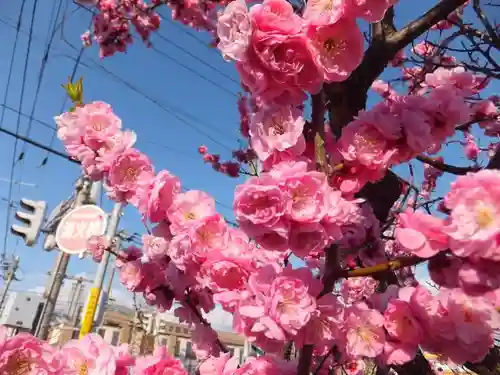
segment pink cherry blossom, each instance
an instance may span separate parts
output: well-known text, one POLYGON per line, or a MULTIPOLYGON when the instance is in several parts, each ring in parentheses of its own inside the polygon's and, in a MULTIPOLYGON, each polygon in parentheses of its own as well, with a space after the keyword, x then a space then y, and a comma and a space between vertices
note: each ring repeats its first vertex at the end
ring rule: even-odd
POLYGON ((377 281, 371 277, 357 277, 355 278, 349 278, 343 281, 340 288, 340 291, 344 301, 349 304, 367 299, 371 297, 375 292, 378 285, 377 281))
POLYGON ((452 268, 446 276, 453 281, 456 280, 454 287, 460 286, 463 291, 470 295, 481 295, 487 292, 500 288, 500 276, 497 271, 499 266, 499 262, 494 262, 488 259, 475 259, 467 258, 458 263, 457 267, 454 269, 452 268), (457 275, 453 275, 448 274, 454 271, 457 275))
POLYGON ((115 375, 128 375, 130 367, 135 365, 136 360, 134 356, 130 353, 130 349, 128 344, 122 344, 116 347, 111 347, 114 353, 116 360, 116 371, 115 375))
POLYGON ((312 314, 316 309, 316 303, 313 294, 314 290, 312 286, 313 282, 312 275, 302 268, 302 271, 286 270, 282 275, 277 277, 271 285, 270 294, 269 316, 285 331, 293 335, 299 330, 304 327, 311 318, 312 314), (294 278, 301 274, 304 275, 304 279, 294 278))
POLYGON ((257 4, 251 8, 250 13, 253 25, 258 31, 267 32, 276 32, 284 34, 296 34, 300 32, 302 28, 302 21, 300 17, 294 13, 291 4, 283 0, 266 0, 261 4, 257 4))
POLYGON ((111 193, 117 200, 122 201, 136 202, 138 198, 137 194, 140 189, 150 184, 154 177, 152 164, 147 156, 134 149, 129 149, 120 154, 111 165, 108 176, 108 184, 111 189, 111 193))
POLYGON ((192 245, 196 250, 196 254, 201 257, 203 257, 207 254, 224 250, 227 246, 228 238, 228 228, 224 218, 219 214, 205 217, 192 224, 192 225, 189 229, 189 233, 192 245))
POLYGON ((242 260, 229 258, 219 253, 209 254, 207 259, 201 266, 197 277, 200 281, 201 285, 207 286, 211 291, 218 292, 236 290, 244 290, 250 274, 255 268, 249 260, 242 260))
POLYGON ((321 255, 330 242, 328 234, 323 226, 317 223, 306 223, 302 224, 293 225, 290 231, 289 246, 293 253, 297 256, 302 258, 311 255, 321 255))
POLYGON ((342 0, 312 0, 307 2, 303 15, 304 19, 314 25, 332 25, 336 23, 345 14, 346 2, 342 0))
POLYGON ((249 358, 233 375, 252 375, 256 374, 263 375, 292 375, 296 374, 296 361, 286 361, 276 357, 272 356, 262 356, 255 358, 249 358))
POLYGON ((305 122, 300 111, 294 107, 286 106, 273 106, 264 108, 254 114, 251 119, 249 132, 251 139, 252 148, 261 160, 266 160, 275 150, 280 151, 284 151, 296 145, 302 133, 305 122))
POLYGON ((418 348, 416 345, 394 341, 386 341, 383 352, 380 358, 382 361, 388 365, 402 365, 412 361, 415 357, 417 353, 418 348))
POLYGON ((451 185, 451 189, 445 199, 446 208, 451 209, 450 220, 444 231, 451 237, 450 248, 455 255, 462 257, 468 256, 483 257, 495 260, 500 260, 497 240, 500 229, 500 208, 499 204, 500 190, 496 185, 500 180, 500 172, 493 170, 483 170, 476 173, 471 173, 460 177, 451 185))
POLYGON ((398 2, 398 0, 346 0, 348 9, 347 12, 357 17, 360 17, 370 22, 376 22, 380 21, 383 17, 387 9, 398 2))
MULTIPOLYGON (((251 40, 254 51, 262 69, 267 73, 272 81, 273 86, 270 86, 275 90, 282 89, 281 84, 285 88, 290 87, 291 90, 296 89, 313 93, 317 93, 321 86, 322 82, 322 78, 321 73, 314 61, 314 56, 310 48, 309 42, 305 35, 301 34, 290 35, 275 33, 268 33, 258 30, 253 33, 251 40)), ((275 1, 285 1, 283 0, 272 0, 275 1)))
POLYGON ((292 221, 304 223, 319 222, 326 214, 328 194, 327 190, 328 188, 326 177, 323 173, 319 172, 311 171, 312 172, 298 173, 287 178, 285 177, 280 181, 283 187, 286 201, 286 214, 292 221))
POLYGON ((454 88, 464 95, 471 95, 477 92, 477 77, 472 73, 467 71, 462 67, 456 67, 451 69, 439 67, 432 73, 426 74, 425 81, 428 86, 436 88, 450 86, 454 88))
POLYGON ((378 311, 370 309, 365 306, 352 306, 347 312, 345 327, 346 353, 353 357, 364 356, 370 358, 374 358, 383 352, 385 341, 386 340, 383 326, 384 322, 384 318, 378 311))
POLYGON ((0 336, 0 373, 5 374, 16 374, 20 373, 31 374, 57 374, 61 373, 63 364, 56 352, 54 348, 47 343, 43 342, 27 333, 20 333, 12 337, 7 337, 6 329, 2 325, 0 336))
POLYGON ((168 248, 169 242, 163 237, 158 237, 151 235, 143 235, 142 239, 143 241, 143 246, 144 254, 147 258, 147 259, 151 261, 158 260, 162 259, 166 257, 168 253, 168 248))
POLYGON ((237 370, 238 366, 238 361, 236 357, 231 357, 229 353, 225 353, 219 357, 210 357, 201 364, 199 368, 200 375, 232 375, 237 370))
POLYGON ((158 374, 181 375, 187 375, 187 371, 182 366, 181 362, 175 359, 169 355, 165 347, 157 347, 153 355, 141 358, 138 359, 135 367, 134 368, 134 374, 141 375, 154 375, 158 374))
POLYGON ((219 39, 219 42, 217 46, 221 51, 225 59, 240 61, 244 60, 245 54, 248 47, 252 28, 248 13, 248 9, 245 0, 236 0, 229 3, 225 8, 222 14, 219 15, 217 25, 217 35, 219 39))
POLYGON ((176 234, 188 229, 188 228, 199 220, 212 215, 216 214, 215 205, 215 200, 205 192, 195 190, 191 190, 184 193, 178 194, 175 198, 167 213, 168 220, 171 222, 171 230, 173 234, 176 234))
POLYGON ((96 262, 101 262, 103 256, 109 245, 108 244, 108 240, 106 236, 94 236, 90 237, 87 243, 87 251, 89 251, 92 255, 92 259, 96 262))
POLYGON ((61 349, 61 353, 65 359, 66 366, 75 373, 101 374, 106 375, 114 375, 117 368, 115 351, 97 334, 89 334, 79 340, 72 340, 67 342, 61 349))
POLYGON ((411 295, 409 302, 413 313, 420 323, 425 332, 426 337, 431 343, 434 339, 437 343, 440 340, 450 340, 454 337, 453 326, 452 322, 448 319, 448 313, 446 309, 441 303, 438 297, 432 295, 429 290, 422 286, 418 286, 411 295))
POLYGON ((308 36, 315 51, 315 61, 321 68, 325 80, 329 82, 335 82, 342 81, 348 78, 350 74, 361 62, 364 50, 364 42, 362 34, 354 20, 350 19, 344 19, 338 22, 329 24, 322 26, 311 26, 308 31, 308 36))
POLYGON ((285 209, 285 202, 283 194, 280 188, 276 185, 276 181, 268 176, 249 178, 245 183, 240 185, 235 189, 234 208, 235 216, 237 220, 258 226, 263 226, 271 229, 279 220, 284 213, 285 209))
POLYGON ((438 218, 419 212, 414 212, 409 209, 399 215, 399 219, 398 226, 396 230, 396 238, 399 245, 415 255, 426 258, 432 257, 439 252, 445 250, 449 247, 448 238, 444 231, 445 223, 438 218))
POLYGON ((469 160, 476 161, 480 152, 481 151, 474 138, 471 134, 467 133, 466 135, 465 133, 466 142, 465 140, 464 151, 466 156, 469 160))
POLYGON ((405 343, 412 344, 416 347, 422 339, 423 332, 419 323, 413 315, 410 305, 406 302, 398 299, 389 300, 388 306, 384 313, 384 320, 385 318, 384 326, 389 336, 394 340, 405 343))
POLYGON ((472 109, 475 118, 479 120, 479 125, 485 130, 485 134, 489 136, 498 136, 500 133, 500 111, 492 100, 483 100, 472 105, 472 109))
POLYGON ((142 263, 138 260, 125 262, 120 268, 120 281, 125 287, 131 291, 139 291, 142 283, 145 277, 142 263))
POLYGON ((142 213, 146 217, 152 222, 159 222, 167 219, 167 213, 175 198, 181 191, 181 185, 179 179, 166 170, 161 170, 156 176, 151 185, 144 189, 144 191, 141 195, 138 208, 142 213))
POLYGON ((84 128, 84 133, 83 137, 85 144, 94 150, 98 150, 108 137, 111 137, 118 133, 122 125, 120 118, 115 115, 110 105, 103 102, 93 102, 76 108, 75 113, 78 117, 78 122, 80 122, 84 128))
POLYGON ((335 296, 327 294, 316 301, 317 309, 309 322, 299 333, 295 340, 297 346, 301 347, 308 344, 315 345, 317 349, 323 348, 327 353, 334 341, 340 337, 344 321, 344 308, 335 296))

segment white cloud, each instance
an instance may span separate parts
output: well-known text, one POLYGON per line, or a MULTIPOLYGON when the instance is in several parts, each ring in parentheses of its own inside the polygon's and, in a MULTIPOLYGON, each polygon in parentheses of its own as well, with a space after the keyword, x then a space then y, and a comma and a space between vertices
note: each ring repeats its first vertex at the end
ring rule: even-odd
POLYGON ((215 330, 224 331, 228 332, 232 331, 233 319, 232 315, 224 310, 222 308, 220 305, 216 305, 215 309, 210 312, 205 317, 215 330))

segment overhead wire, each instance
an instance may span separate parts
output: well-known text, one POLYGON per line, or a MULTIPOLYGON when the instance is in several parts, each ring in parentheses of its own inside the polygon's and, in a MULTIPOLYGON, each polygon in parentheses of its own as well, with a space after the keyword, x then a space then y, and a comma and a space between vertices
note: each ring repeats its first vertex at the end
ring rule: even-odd
MULTIPOLYGON (((26 134, 28 138, 30 135, 33 119, 34 114, 37 106, 41 87, 46 69, 51 47, 54 41, 55 35, 57 31, 57 21, 59 18, 62 8, 63 0, 59 0, 59 4, 55 13, 55 16, 53 13, 54 23, 51 33, 50 30, 50 26, 52 22, 49 23, 49 33, 46 47, 43 55, 39 72, 37 82, 32 108, 30 114, 26 134)), ((25 153, 26 149, 26 143, 24 143, 21 153, 25 153)), ((54 0, 54 8, 58 1, 54 0)))
MULTIPOLYGON (((8 97, 11 80, 13 71, 15 56, 15 52, 16 52, 19 39, 19 34, 21 33, 22 17, 26 3, 26 0, 22 0, 21 7, 19 17, 17 23, 16 30, 16 34, 13 46, 12 53, 10 61, 8 76, 7 81, 5 88, 4 97, 3 102, 6 103, 8 97)), ((0 119, 0 127, 2 127, 5 113, 3 109, 0 119)))
MULTIPOLYGON (((94 68, 85 62, 81 62, 81 65, 92 70, 98 69, 104 72, 120 83, 136 93, 140 95, 155 105, 181 122, 185 124, 210 140, 214 143, 230 151, 232 151, 231 147, 221 142, 215 138, 209 133, 203 130, 197 125, 189 121, 178 114, 179 108, 173 108, 173 104, 165 104, 153 98, 153 97, 137 88, 136 86, 112 72, 108 69, 90 59, 86 59, 96 67, 94 68)), ((75 59, 68 55, 63 55, 70 59, 75 59)))
MULTIPOLYGON (((177 155, 183 155, 187 157, 192 158, 200 159, 198 155, 192 154, 187 153, 183 151, 161 143, 159 142, 147 139, 142 139, 142 141, 151 144, 156 147, 162 148, 169 152, 173 153, 177 155)), ((57 127, 49 123, 33 116, 27 114, 21 111, 21 116, 29 119, 50 130, 56 133, 57 127)), ((13 107, 0 103, 0 107, 4 107, 8 110, 13 112, 17 114, 19 111, 13 107)))
MULTIPOLYGON (((31 51, 31 45, 34 28, 34 23, 38 2, 39 1, 34 1, 31 17, 28 41, 27 52, 25 57, 23 73, 21 85, 21 90, 19 104, 19 112, 23 111, 22 110, 26 85, 28 65, 29 65, 29 59, 31 51)), ((1 259, 4 260, 6 255, 7 247, 8 232, 10 221, 11 207, 9 204, 7 208, 5 231, 1 259)), ((14 144, 14 149, 11 162, 10 176, 10 180, 14 181, 14 175, 17 151, 18 144, 18 140, 16 137, 14 144)), ((16 134, 19 134, 21 119, 20 113, 18 113, 16 125, 16 134)), ((12 201, 12 191, 13 185, 12 182, 9 186, 8 197, 8 202, 12 201)))
MULTIPOLYGON (((4 94, 4 101, 6 104, 10 91, 10 87, 15 59, 15 55, 17 50, 17 46, 19 41, 19 35, 21 31, 22 20, 24 12, 24 8, 26 4, 26 0, 22 0, 21 6, 16 27, 16 34, 12 50, 7 81, 4 94)), ((0 260, 3 264, 5 262, 6 248, 6 243, 9 219, 12 206, 11 198, 7 199, 6 224, 5 231, 4 246, 2 252, 2 256, 0 260)), ((5 116, 5 108, 3 108, 0 119, 0 129, 3 129, 3 123, 5 116)), ((13 178, 11 178, 9 188, 9 196, 12 197, 12 190, 13 178)), ((12 157, 15 164, 16 151, 14 148, 12 157)), ((14 171, 12 168, 11 174, 12 176, 14 171)), ((16 244, 17 247, 18 240, 16 244)))
MULTIPOLYGON (((81 64, 89 69, 94 70, 99 69, 104 73, 108 74, 115 80, 122 84, 151 102, 170 115, 176 118, 202 135, 206 137, 216 144, 232 152, 232 147, 229 146, 219 141, 203 130, 200 127, 184 118, 182 116, 192 119, 198 123, 204 124, 203 120, 199 119, 195 116, 189 114, 181 108, 170 103, 171 102, 162 103, 142 91, 126 80, 118 76, 100 64, 91 59, 87 59, 94 65, 94 67, 84 63, 81 64)), ((236 136, 233 138, 222 132, 217 132, 217 133, 232 141, 237 140, 236 136)), ((12 25, 0 18, 0 22, 1 22, 10 27, 14 27, 12 25)), ((61 54, 65 57, 75 61, 74 57, 65 54, 61 54)), ((65 41, 72 49, 78 49, 66 40, 65 41)), ((52 145, 55 140, 55 134, 53 134, 50 144, 52 145)), ((205 125, 212 130, 216 130, 214 128, 205 124, 205 125)))
MULTIPOLYGON (((155 104, 183 122, 194 127, 194 125, 189 123, 170 109, 144 93, 128 82, 117 76, 101 65, 94 62, 95 61, 90 60, 93 64, 125 85, 135 92, 142 95, 147 99, 151 101, 155 104)), ((8 109, 18 113, 18 117, 22 116, 26 117, 31 121, 37 122, 50 129, 56 131, 55 127, 51 126, 47 123, 37 119, 32 115, 34 114, 27 115, 18 110, 17 111, 13 108, 5 104, 0 104, 4 109, 8 109)), ((69 56, 64 56, 75 60, 75 68, 80 64, 89 69, 96 70, 88 65, 81 62, 81 54, 76 59, 69 56)), ((213 141, 230 150, 232 149, 227 146, 222 144, 204 132, 197 129, 201 134, 206 136, 213 141)), ((169 147, 153 141, 147 141, 149 142, 163 148, 168 149, 169 147)), ((215 202, 222 207, 232 210, 232 208, 218 201, 215 202)), ((5 22, 4 22, 7 26, 12 26, 5 22)), ((55 133, 53 133, 53 137, 55 137, 55 133)))
POLYGON ((206 82, 210 83, 230 95, 237 98, 238 94, 226 88, 215 81, 199 73, 194 69, 188 66, 174 58, 167 53, 159 49, 155 45, 151 45, 150 49, 151 49, 160 55, 178 65, 182 67, 186 70, 190 72, 206 82))
MULTIPOLYGON (((216 82, 199 73, 195 70, 187 66, 165 52, 157 48, 153 45, 151 49, 163 57, 186 69, 198 77, 213 84, 218 87, 224 90, 228 90, 226 88, 222 87, 216 82)), ((239 85, 239 82, 225 73, 219 70, 212 65, 208 64, 197 56, 178 45, 172 42, 165 37, 158 33, 155 33, 162 39, 168 41, 175 46, 212 69, 217 71, 220 74, 226 76, 226 77, 239 85)), ((204 123, 204 120, 192 115, 181 108, 169 103, 168 105, 178 112, 181 112, 184 116, 197 122, 204 123)), ((218 131, 219 134, 232 141, 237 140, 237 138, 229 136, 226 133, 218 131)), ((64 42, 73 49, 77 48, 63 37, 64 42)), ((95 14, 93 11, 83 6, 79 7, 93 15, 95 14)), ((91 59, 88 59, 106 71, 110 72, 105 68, 91 59)), ((238 93, 230 92, 231 96, 238 97, 238 93)), ((213 126, 206 126, 212 129, 213 131, 213 126)), ((135 35, 134 39, 138 39, 135 35)))
POLYGON ((202 64, 208 67, 212 70, 216 72, 220 75, 226 78, 237 85, 240 86, 240 82, 233 77, 232 77, 219 69, 218 69, 211 64, 210 64, 191 52, 167 37, 158 32, 153 35, 155 35, 162 40, 178 49, 182 51, 194 59, 198 61, 202 64))
MULTIPOLYGON (((37 79, 36 88, 30 115, 28 119, 28 123, 26 133, 26 137, 29 138, 33 122, 33 118, 38 102, 39 95, 45 72, 50 51, 57 29, 57 23, 62 8, 63 0, 59 0, 59 4, 56 11, 57 0, 54 0, 51 14, 51 18, 49 21, 48 35, 47 36, 46 47, 41 61, 39 73, 37 79), (50 31, 53 22, 52 34, 50 31)), ((21 151, 18 158, 18 162, 20 162, 19 171, 19 180, 22 180, 24 161, 26 157, 28 143, 23 142, 21 151)), ((17 251, 19 243, 19 238, 17 237, 15 246, 12 254, 15 255, 17 251)), ((19 195, 21 190, 21 185, 18 185, 17 191, 17 195, 19 195)))
MULTIPOLYGON (((85 47, 82 45, 79 50, 77 57, 73 66, 71 75, 70 76, 72 80, 74 79, 84 53, 85 47)), ((69 8, 67 5, 60 26, 61 33, 61 37, 63 37, 65 21, 67 12, 69 8)), ((68 96, 65 94, 62 104, 60 108, 59 113, 63 113, 68 101, 68 96)), ((48 151, 39 166, 45 166, 48 162, 50 155, 48 151)), ((52 147, 55 140, 57 133, 57 129, 52 135, 49 143, 49 147, 52 147)), ((90 28, 92 21, 92 19, 89 24, 90 28)), ((80 9, 78 8, 73 13, 80 9)))
MULTIPOLYGON (((181 67, 223 91, 232 96, 238 97, 238 94, 232 91, 221 85, 217 82, 209 78, 204 75, 199 73, 194 69, 181 62, 167 53, 159 49, 153 44, 149 47, 154 51, 175 64, 181 67)), ((186 53, 214 71, 235 83, 239 85, 238 81, 213 66, 185 49, 174 42, 165 37, 159 33, 153 35, 155 35, 179 49, 180 49, 186 53)), ((81 6, 81 8, 94 15, 93 11, 87 7, 81 6)), ((133 40, 139 40, 138 37, 133 35, 133 40)))
MULTIPOLYGON (((58 151, 50 148, 35 141, 10 131, 2 128, 0 131, 18 139, 20 139, 34 146, 45 150, 49 152, 57 155, 71 162, 76 164, 80 164, 80 162, 72 158, 68 155, 58 151)), ((225 204, 214 198, 216 204, 231 211, 232 213, 232 208, 226 204, 225 204)), ((181 191, 185 192, 189 190, 194 190, 188 187, 183 186, 181 191)), ((228 223, 233 225, 235 224, 226 218, 225 218, 228 223)))
POLYGON ((182 25, 168 18, 165 18, 159 11, 158 13, 172 25, 182 32, 190 37, 201 45, 213 52, 217 52, 217 50, 209 45, 207 42, 199 38, 194 34, 189 31, 182 25))

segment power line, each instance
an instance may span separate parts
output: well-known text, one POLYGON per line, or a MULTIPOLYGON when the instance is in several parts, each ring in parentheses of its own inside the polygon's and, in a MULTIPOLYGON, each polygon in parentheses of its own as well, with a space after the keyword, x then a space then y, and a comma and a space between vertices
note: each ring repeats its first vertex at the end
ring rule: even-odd
MULTIPOLYGON (((95 68, 81 61, 81 65, 91 70, 99 69, 109 75, 114 79, 136 93, 142 96, 149 101, 157 106, 165 112, 169 114, 188 126, 192 128, 197 132, 209 139, 216 144, 230 151, 232 151, 231 147, 219 141, 207 132, 206 132, 196 125, 185 119, 175 112, 180 110, 177 108, 171 108, 174 107, 172 104, 164 104, 155 99, 148 94, 145 93, 139 89, 134 85, 128 81, 115 74, 103 66, 97 63, 91 59, 87 59, 97 68, 95 68)), ((74 59, 72 56, 66 55, 62 55, 70 59, 74 59)))
POLYGON ((194 69, 182 63, 165 52, 157 48, 153 45, 152 44, 151 49, 165 58, 184 68, 184 69, 188 71, 209 83, 210 83, 216 87, 217 87, 228 94, 234 97, 238 97, 238 94, 224 87, 215 81, 199 73, 194 69))
POLYGON ((71 157, 64 153, 51 148, 31 139, 15 133, 4 128, 0 128, 0 132, 2 132, 15 138, 22 141, 53 154, 59 156, 76 164, 80 164, 80 162, 71 158, 71 157))
MULTIPOLYGON (((222 86, 217 82, 199 73, 194 69, 184 64, 165 52, 157 48, 153 45, 151 49, 163 57, 184 68, 198 77, 214 85, 235 97, 238 97, 238 94, 231 91, 222 86)), ((180 46, 159 33, 156 33, 160 38, 175 46, 176 48, 180 49, 205 65, 216 71, 233 82, 239 84, 239 82, 232 77, 221 71, 180 46)), ((204 123, 204 121, 192 115, 178 107, 170 103, 168 105, 173 108, 177 112, 181 112, 184 116, 197 122, 204 123)), ((97 64, 94 60, 90 59, 88 60, 90 61, 109 74, 114 75, 101 64, 97 64)), ((225 133, 218 131, 219 134, 232 141, 234 141, 236 137, 230 137, 225 133)), ((63 37, 64 42, 76 51, 76 47, 69 42, 63 37)), ((82 6, 80 7, 95 16, 95 13, 91 10, 82 6)), ((139 39, 135 36, 133 36, 135 40, 139 39)), ((206 126, 212 129, 212 126, 206 126)))
MULTIPOLYGON (((232 148, 222 143, 213 137, 208 133, 202 130, 195 124, 185 119, 178 114, 179 113, 188 118, 190 118, 198 123, 205 124, 204 121, 190 114, 179 107, 169 102, 165 103, 161 103, 158 101, 134 86, 129 81, 125 80, 91 59, 86 59, 94 65, 94 67, 91 66, 82 62, 80 63, 88 69, 96 71, 99 69, 104 73, 108 74, 114 79, 119 82, 157 106, 165 112, 176 118, 202 135, 206 137, 216 144, 217 144, 232 152, 232 148)), ((233 141, 238 138, 229 137, 226 133, 219 131, 216 132, 224 137, 233 141)), ((75 61, 75 57, 61 53, 60 55, 75 61)), ((15 27, 10 24, 0 18, 0 22, 4 23, 6 26, 15 27)), ((64 40, 67 44, 75 50, 78 49, 66 40, 64 40)), ((214 126, 205 125, 212 130, 215 130, 214 126)), ((51 141, 51 146, 55 140, 55 134, 51 141)))
MULTIPOLYGON (((190 154, 172 147, 152 140, 146 139, 142 139, 142 141, 153 145, 160 148, 164 149, 177 155, 179 154, 187 157, 192 158, 200 159, 196 154, 190 154)), ((21 111, 21 116, 29 119, 54 132, 58 129, 53 125, 52 125, 45 121, 39 119, 33 116, 31 116, 21 111)), ((16 109, 7 105, 0 103, 0 107, 4 107, 8 110, 16 113, 20 112, 16 109)))
MULTIPOLYGON (((4 98, 3 102, 6 103, 8 97, 11 80, 13 71, 15 57, 15 53, 17 49, 17 45, 19 40, 19 35, 21 31, 22 17, 24 12, 24 8, 27 0, 23 0, 21 6, 20 13, 18 19, 17 26, 15 27, 16 31, 16 36, 14 41, 12 53, 9 67, 9 71, 6 85, 4 94, 4 98)), ((0 127, 3 127, 3 119, 4 121, 5 110, 3 110, 0 119, 0 127)))
MULTIPOLYGON (((213 52, 218 52, 214 48, 209 46, 207 42, 199 38, 194 34, 189 31, 183 26, 182 25, 163 16, 161 16, 165 19, 172 25, 182 32, 190 37, 201 45, 213 52)), ((160 12, 157 13, 161 14, 160 12)))
MULTIPOLYGON (((71 157, 64 153, 51 148, 31 139, 15 133, 6 129, 0 128, 0 132, 2 132, 6 134, 16 138, 36 147, 44 150, 50 153, 58 156, 64 159, 76 164, 80 164, 80 162, 76 160, 71 158, 71 157)), ((232 211, 232 207, 228 206, 228 205, 221 202, 214 198, 215 202, 220 206, 232 211)), ((181 187, 184 192, 192 189, 185 187, 181 187)), ((234 223, 226 219, 229 223, 234 224, 234 223)))
POLYGON ((231 81, 239 86, 240 86, 240 82, 239 81, 220 70, 189 51, 173 41, 167 37, 159 33, 154 34, 156 35, 161 39, 180 50, 181 50, 185 53, 217 73, 231 81))
MULTIPOLYGON (((54 26, 48 38, 48 42, 42 58, 40 71, 37 80, 37 84, 34 98, 32 108, 30 113, 26 136, 29 137, 31 130, 34 112, 35 112, 38 101, 40 90, 47 64, 51 47, 54 41, 55 36, 57 29, 57 21, 59 17, 62 7, 63 1, 59 0, 59 5, 56 12, 55 17, 54 26)), ((26 151, 26 144, 24 144, 23 150, 20 152, 23 153, 26 151)), ((56 0, 54 0, 54 7, 55 9, 56 0)))
MULTIPOLYGON (((21 85, 21 89, 19 105, 19 112, 21 112, 24 99, 25 88, 26 86, 27 71, 29 63, 29 58, 31 50, 31 45, 34 27, 34 21, 38 2, 35 0, 33 7, 31 18, 29 34, 28 41, 27 51, 24 64, 23 76, 21 85)), ((4 260, 6 255, 7 247, 8 230, 10 222, 10 217, 11 209, 10 204, 7 208, 5 229, 2 253, 1 255, 1 259, 4 260)), ((10 180, 14 180, 15 163, 18 143, 18 139, 16 137, 14 144, 14 149, 12 157, 10 175, 10 180)), ((18 134, 20 129, 20 122, 21 118, 20 113, 18 113, 16 125, 16 134, 18 134)), ((9 184, 8 201, 10 202, 12 198, 12 190, 13 185, 9 184)))
MULTIPOLYGON (((230 95, 238 98, 238 94, 232 91, 221 85, 217 82, 209 78, 204 75, 199 73, 194 69, 181 62, 170 55, 168 53, 156 48, 154 44, 150 48, 165 58, 171 61, 175 64, 180 66, 186 70, 218 88, 230 95)), ((159 33, 155 33, 159 38, 173 45, 177 48, 182 50, 189 55, 199 61, 203 64, 208 67, 225 77, 229 79, 233 82, 239 84, 235 79, 222 72, 193 54, 182 47, 171 41, 159 33)), ((95 15, 93 11, 85 7, 81 6, 85 10, 93 15, 95 15)), ((139 40, 138 37, 133 35, 133 40, 139 40)))
MULTIPOLYGON (((57 29, 57 21, 62 8, 63 0, 59 0, 59 5, 56 12, 56 0, 54 0, 50 19, 45 51, 41 61, 41 65, 37 79, 36 89, 28 124, 26 132, 26 137, 29 137, 33 122, 33 116, 35 112, 45 71, 50 51, 57 29), (52 24, 54 20, 54 24, 52 34, 50 31, 50 27, 52 24)), ((27 147, 28 143, 23 143, 21 151, 19 155, 18 162, 21 162, 19 169, 19 178, 22 179, 24 162, 23 162, 26 156, 27 147)), ((19 242, 18 236, 16 239, 16 244, 13 251, 14 255, 17 251, 19 242)), ((22 187, 18 184, 17 193, 19 195, 22 187)))

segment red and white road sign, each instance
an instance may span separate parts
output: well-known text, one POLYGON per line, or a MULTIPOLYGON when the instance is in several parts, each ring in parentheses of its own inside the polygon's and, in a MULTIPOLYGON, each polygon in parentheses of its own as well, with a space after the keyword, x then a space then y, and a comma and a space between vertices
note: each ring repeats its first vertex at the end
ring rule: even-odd
POLYGON ((107 221, 107 215, 101 208, 95 205, 83 205, 69 212, 60 222, 56 231, 56 242, 59 249, 64 252, 70 254, 79 254, 85 251, 87 247, 87 242, 90 237, 102 235, 105 233, 107 221))

